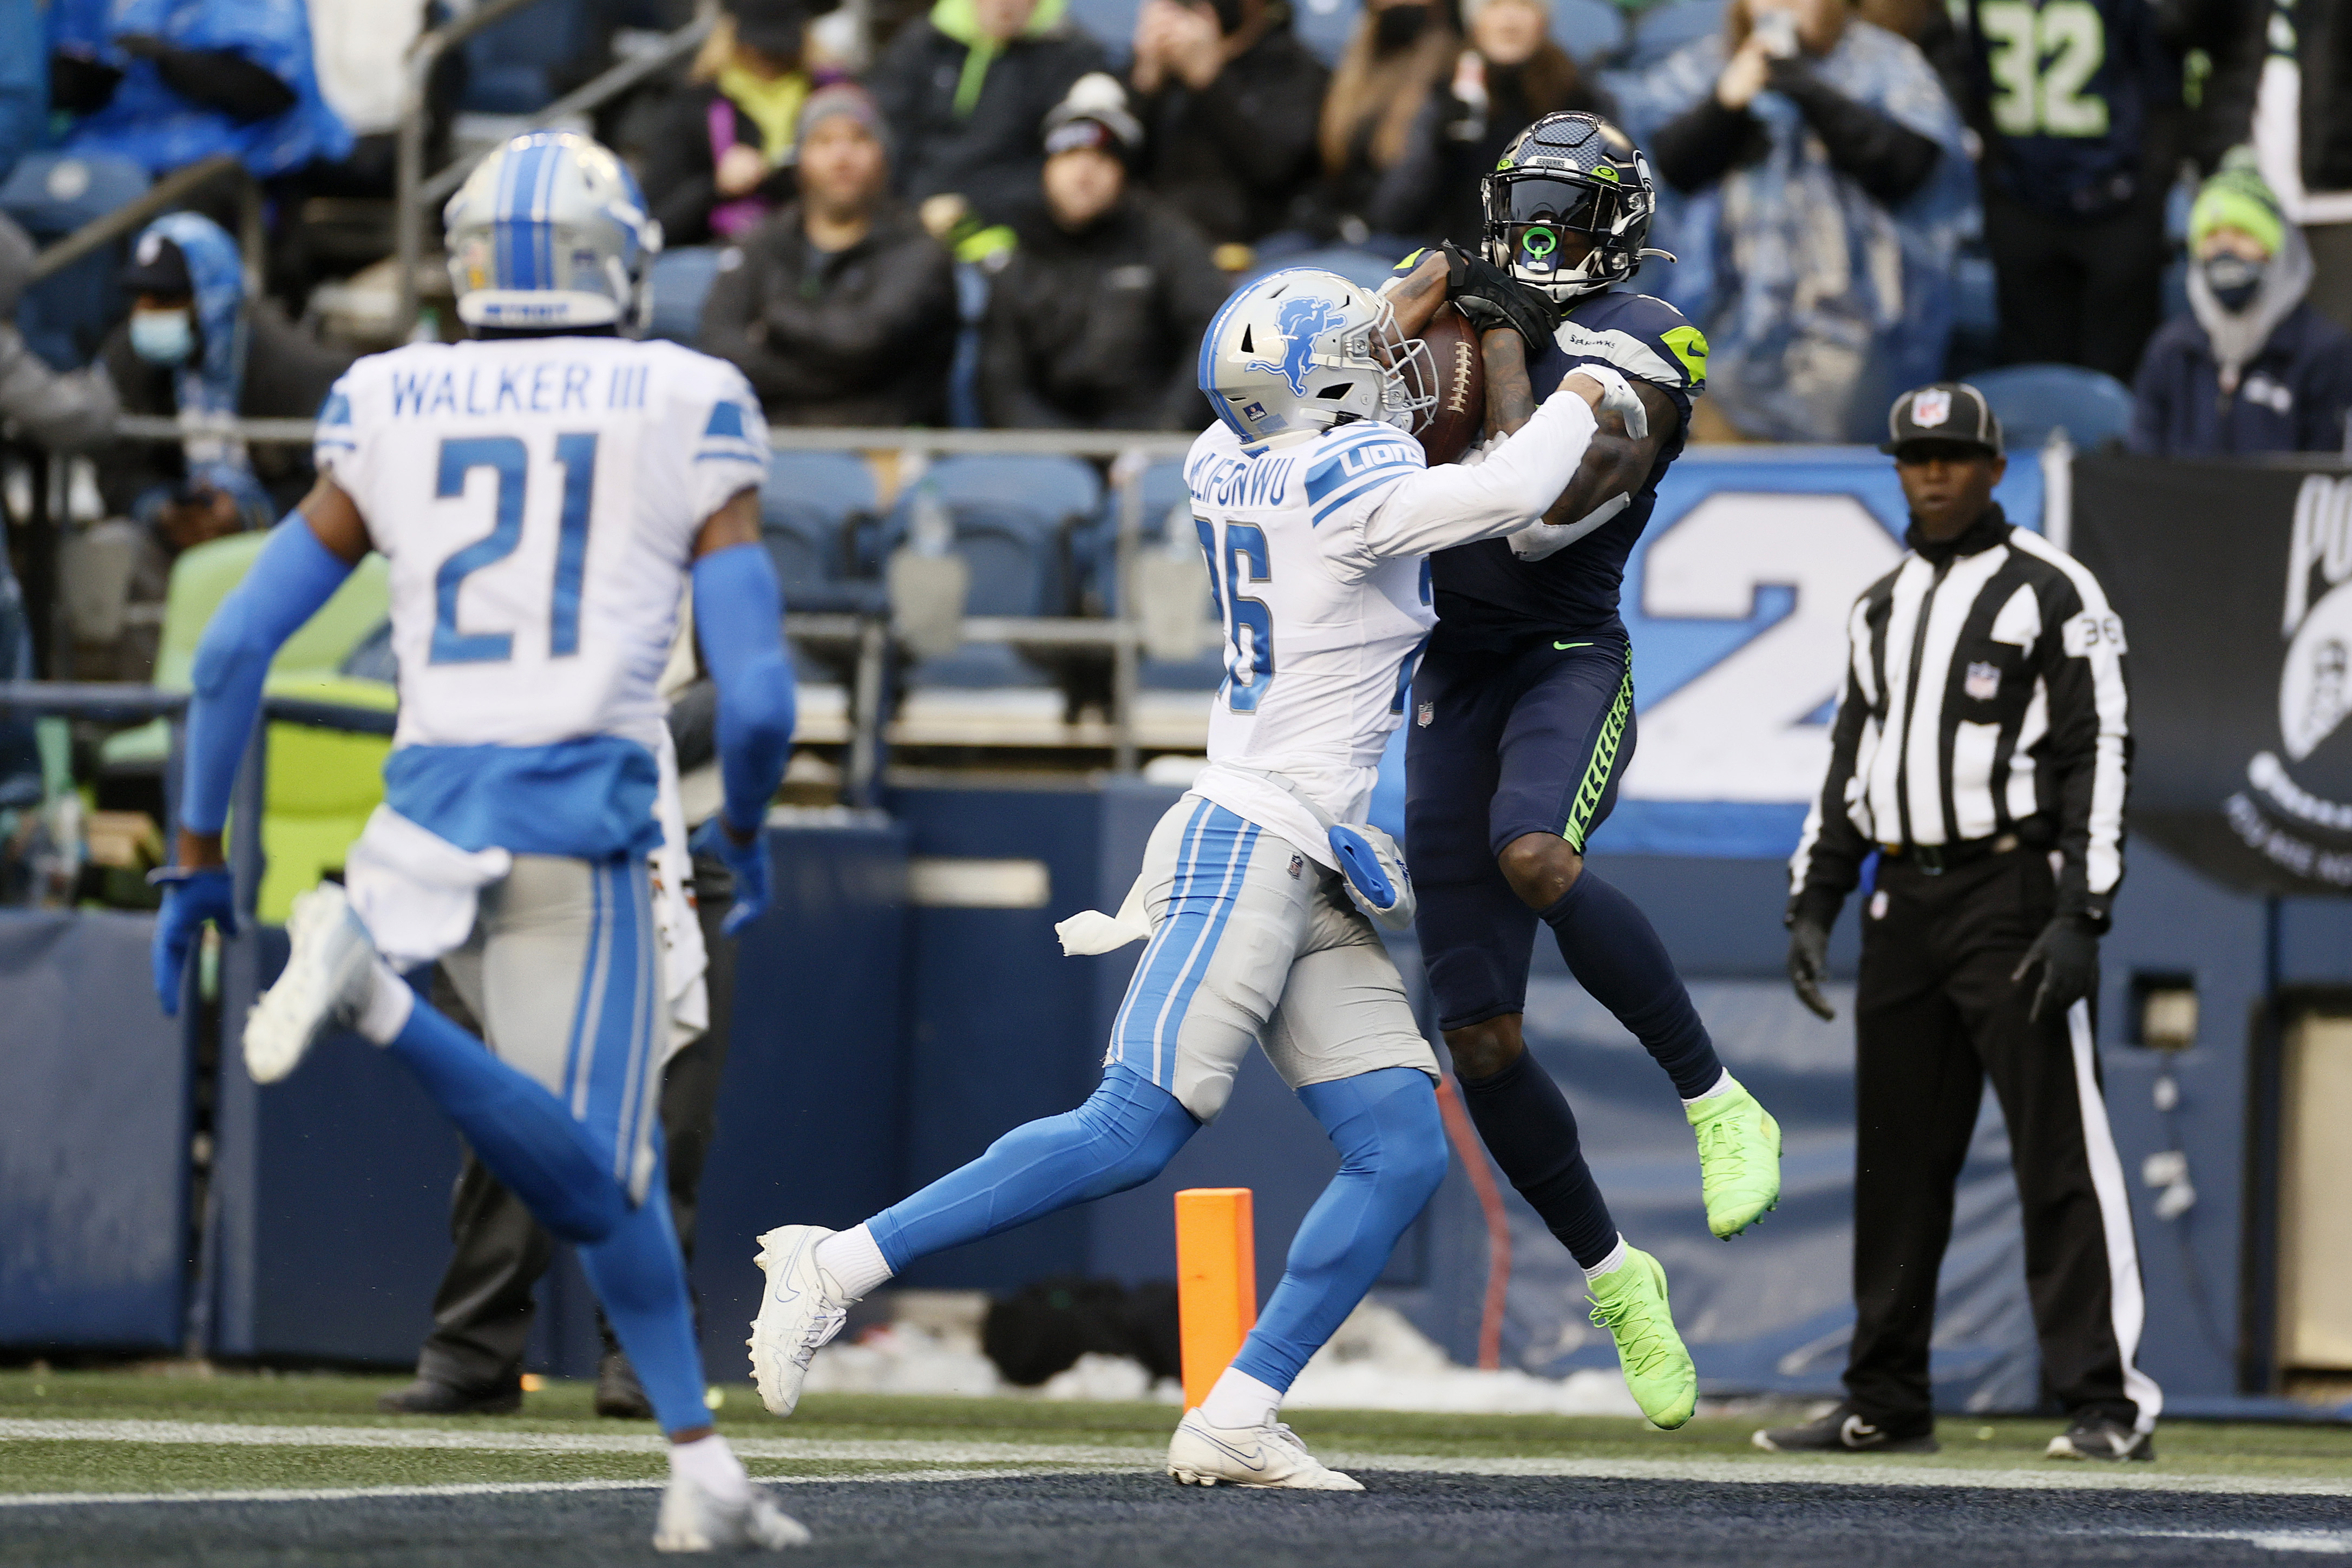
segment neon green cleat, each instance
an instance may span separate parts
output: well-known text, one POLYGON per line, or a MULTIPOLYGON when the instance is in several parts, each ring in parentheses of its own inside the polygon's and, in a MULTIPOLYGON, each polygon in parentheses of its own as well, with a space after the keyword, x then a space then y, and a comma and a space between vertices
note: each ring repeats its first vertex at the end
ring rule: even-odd
POLYGON ((1659 1428, 1674 1429, 1686 1423, 1694 1414, 1697 1391, 1695 1366, 1674 1325, 1668 1304, 1665 1271, 1653 1256, 1627 1245, 1625 1263, 1588 1284, 1593 1306, 1590 1321, 1609 1330, 1614 1339, 1628 1387, 1645 1416, 1659 1428))
POLYGON ((1686 1115, 1694 1129, 1702 1165, 1704 1199, 1711 1233, 1726 1240, 1746 1229, 1776 1206, 1780 1189, 1781 1134, 1777 1123, 1747 1089, 1733 1080, 1727 1092, 1686 1105, 1686 1115))

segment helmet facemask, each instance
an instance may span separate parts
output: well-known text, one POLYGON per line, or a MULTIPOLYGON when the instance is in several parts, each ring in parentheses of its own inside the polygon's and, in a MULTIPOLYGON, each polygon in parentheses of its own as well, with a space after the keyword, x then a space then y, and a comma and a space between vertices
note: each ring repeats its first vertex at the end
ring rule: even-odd
POLYGON ((1348 340, 1351 354, 1375 368, 1381 376, 1381 421, 1408 434, 1417 434, 1425 424, 1439 398, 1439 381, 1433 355, 1424 340, 1404 339, 1398 328, 1392 305, 1386 297, 1376 295, 1378 314, 1348 340))
POLYGON ((1646 193, 1581 172, 1539 165, 1489 172, 1482 183, 1486 258, 1563 308, 1580 298, 1610 287, 1633 275, 1650 214, 1646 193))

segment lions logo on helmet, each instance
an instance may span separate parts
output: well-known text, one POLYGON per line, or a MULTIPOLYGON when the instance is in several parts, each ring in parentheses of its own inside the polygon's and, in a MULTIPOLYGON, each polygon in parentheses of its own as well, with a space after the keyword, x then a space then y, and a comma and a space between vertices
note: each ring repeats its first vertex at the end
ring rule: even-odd
POLYGON ((1563 309, 1580 298, 1604 290, 1630 277, 1645 254, 1672 258, 1670 254, 1643 248, 1655 206, 1655 188, 1646 160, 1620 129, 1588 112, 1559 112, 1538 120, 1513 141, 1492 172, 1482 179, 1486 258, 1524 283, 1541 290, 1563 309))
POLYGON ((1412 432, 1436 401, 1438 380, 1425 344, 1402 339, 1388 300, 1330 272, 1299 267, 1271 273, 1243 287, 1223 307, 1202 340, 1197 382, 1223 422, 1250 444, 1287 442, 1353 419, 1378 420, 1412 432))
POLYGON ((483 159, 444 209, 448 263, 460 319, 471 326, 551 329, 607 326, 643 318, 646 270, 663 240, 633 173, 611 152, 586 137, 572 132, 534 131, 516 137, 483 159))

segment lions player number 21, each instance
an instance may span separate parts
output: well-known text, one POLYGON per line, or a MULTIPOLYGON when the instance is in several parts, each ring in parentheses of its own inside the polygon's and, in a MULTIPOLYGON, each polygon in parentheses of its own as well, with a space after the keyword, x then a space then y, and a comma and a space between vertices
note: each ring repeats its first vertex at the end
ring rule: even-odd
MULTIPOLYGON (((431 643, 431 663, 503 663, 512 658, 512 631, 466 632, 457 626, 457 605, 465 578, 509 556, 520 544, 530 468, 529 453, 523 441, 511 435, 444 439, 439 452, 436 496, 444 500, 463 497, 469 476, 479 468, 494 473, 493 527, 489 534, 453 552, 436 574, 436 615, 431 643)), ((594 432, 561 434, 555 440, 554 461, 563 471, 558 543, 549 615, 549 655, 572 655, 578 651, 580 606, 598 439, 594 432)))
POLYGON ((1275 670, 1272 615, 1265 601, 1242 593, 1243 585, 1270 581, 1269 550, 1263 528, 1255 524, 1227 523, 1222 550, 1218 546, 1216 523, 1196 512, 1194 521, 1209 570, 1213 600, 1226 633, 1227 705, 1234 712, 1254 712, 1271 685, 1275 670))

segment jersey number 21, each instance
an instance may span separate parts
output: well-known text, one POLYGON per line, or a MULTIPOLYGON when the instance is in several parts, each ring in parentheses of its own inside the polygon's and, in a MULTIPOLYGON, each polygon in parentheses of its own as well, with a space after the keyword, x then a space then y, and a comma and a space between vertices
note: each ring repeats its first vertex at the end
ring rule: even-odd
MULTIPOLYGON (((464 632, 457 622, 460 589, 467 576, 509 556, 520 544, 530 467, 526 444, 512 435, 445 439, 439 453, 436 494, 443 500, 462 497, 470 472, 486 467, 496 476, 493 531, 454 552, 442 563, 436 575, 436 612, 430 651, 431 664, 507 662, 512 657, 512 631, 464 632)), ((550 656, 572 655, 578 651, 581 600, 598 441, 595 433, 561 434, 555 439, 554 460, 564 471, 558 540, 549 616, 550 656)))

